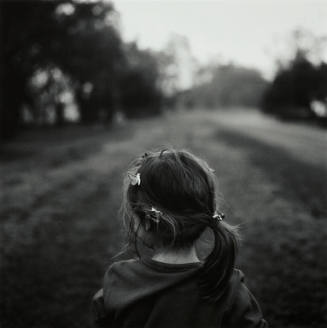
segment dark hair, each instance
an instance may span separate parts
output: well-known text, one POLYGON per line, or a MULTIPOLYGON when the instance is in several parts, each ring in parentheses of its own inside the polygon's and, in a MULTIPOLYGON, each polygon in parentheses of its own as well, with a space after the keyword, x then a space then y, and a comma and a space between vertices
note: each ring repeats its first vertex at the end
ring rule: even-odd
POLYGON ((148 225, 147 233, 155 247, 162 247, 174 249, 180 249, 192 246, 208 226, 212 230, 215 238, 213 249, 206 259, 200 271, 200 289, 204 298, 218 302, 223 298, 233 271, 237 249, 237 233, 235 229, 223 221, 219 221, 214 215, 217 210, 216 187, 214 171, 209 167, 207 163, 185 150, 164 149, 160 151, 146 153, 132 162, 124 181, 124 198, 122 207, 125 223, 128 227, 129 241, 133 241, 137 249, 137 236, 140 226, 145 226, 146 221, 148 225), (132 183, 131 176, 140 178, 132 183), (140 224, 135 228, 136 216, 140 224))

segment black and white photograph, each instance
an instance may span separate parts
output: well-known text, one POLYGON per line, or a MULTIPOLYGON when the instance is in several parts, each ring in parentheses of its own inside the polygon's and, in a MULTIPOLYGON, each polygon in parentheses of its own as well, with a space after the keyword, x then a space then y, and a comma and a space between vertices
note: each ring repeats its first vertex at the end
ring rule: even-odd
POLYGON ((0 328, 327 328, 327 0, 0 0, 0 328))

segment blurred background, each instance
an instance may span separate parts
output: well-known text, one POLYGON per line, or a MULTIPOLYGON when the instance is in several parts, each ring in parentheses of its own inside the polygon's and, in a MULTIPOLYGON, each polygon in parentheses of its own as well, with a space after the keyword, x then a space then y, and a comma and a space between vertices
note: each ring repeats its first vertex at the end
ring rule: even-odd
POLYGON ((325 0, 244 1, 204 1, 160 0, 156 1, 2 0, 0 4, 0 309, 0 327, 90 327, 90 299, 100 286, 104 272, 124 243, 122 224, 118 211, 121 199, 122 175, 133 157, 148 150, 166 146, 185 148, 206 159, 217 173, 222 207, 229 222, 240 225, 243 240, 237 265, 246 275, 247 283, 261 304, 265 316, 272 327, 326 327, 327 323, 327 186, 327 18, 327 4, 325 0))

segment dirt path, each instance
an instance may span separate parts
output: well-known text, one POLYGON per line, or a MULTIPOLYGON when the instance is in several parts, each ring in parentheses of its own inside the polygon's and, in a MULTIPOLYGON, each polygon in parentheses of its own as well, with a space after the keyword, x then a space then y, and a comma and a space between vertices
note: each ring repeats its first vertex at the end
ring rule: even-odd
POLYGON ((326 302, 321 287, 326 278, 327 266, 317 259, 324 257, 327 242, 325 188, 322 178, 326 172, 324 165, 324 135, 301 128, 283 128, 284 124, 270 123, 264 131, 264 125, 244 121, 242 127, 231 120, 231 115, 224 116, 213 113, 181 113, 166 117, 130 122, 114 132, 96 134, 90 139, 63 140, 62 144, 48 148, 48 142, 43 143, 42 152, 37 152, 34 145, 30 146, 31 154, 18 162, 5 162, 1 164, 0 188, 7 191, 0 195, 2 224, 0 229, 2 268, 2 308, 4 327, 88 327, 88 308, 91 295, 99 287, 103 273, 112 255, 118 251, 122 244, 121 222, 118 213, 122 175, 128 163, 134 156, 154 147, 165 146, 185 147, 207 159, 218 175, 220 190, 224 196, 221 203, 229 221, 240 224, 244 238, 239 264, 249 277, 249 284, 261 302, 268 319, 276 326, 291 327, 323 327, 326 319, 323 313, 326 302), (319 154, 312 161, 310 153, 316 146, 319 154), (270 301, 277 298, 277 304, 270 301))

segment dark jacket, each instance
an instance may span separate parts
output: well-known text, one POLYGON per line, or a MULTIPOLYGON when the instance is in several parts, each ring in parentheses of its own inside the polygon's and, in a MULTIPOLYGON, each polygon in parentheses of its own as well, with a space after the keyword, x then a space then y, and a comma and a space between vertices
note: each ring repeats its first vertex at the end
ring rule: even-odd
POLYGON ((228 292, 223 307, 219 307, 214 303, 206 301, 200 298, 197 276, 201 263, 175 264, 168 264, 148 259, 115 262, 105 274, 103 288, 94 297, 93 301, 94 321, 97 327, 134 328, 194 328, 233 327, 242 328, 267 327, 267 323, 263 318, 259 305, 244 283, 244 276, 241 271, 235 269, 231 279, 228 292))

